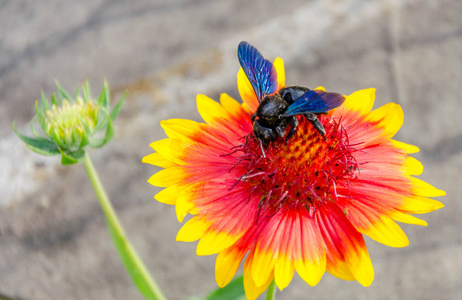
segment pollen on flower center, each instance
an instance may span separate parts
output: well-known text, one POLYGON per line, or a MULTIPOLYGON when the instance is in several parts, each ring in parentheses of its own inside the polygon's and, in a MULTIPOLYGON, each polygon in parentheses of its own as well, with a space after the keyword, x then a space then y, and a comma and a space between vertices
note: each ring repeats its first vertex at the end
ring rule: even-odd
POLYGON ((304 117, 300 117, 300 122, 295 135, 286 142, 284 137, 269 143, 265 148, 265 158, 262 154, 259 141, 252 136, 247 138, 242 148, 243 155, 239 157, 240 161, 238 166, 243 173, 239 180, 250 189, 251 194, 260 196, 260 207, 265 207, 275 211, 286 208, 303 207, 312 212, 320 205, 328 200, 335 201, 336 197, 336 185, 341 184, 347 184, 358 168, 352 153, 354 149, 349 145, 346 131, 334 120, 320 115, 320 120, 326 130, 326 134, 323 138, 304 117))

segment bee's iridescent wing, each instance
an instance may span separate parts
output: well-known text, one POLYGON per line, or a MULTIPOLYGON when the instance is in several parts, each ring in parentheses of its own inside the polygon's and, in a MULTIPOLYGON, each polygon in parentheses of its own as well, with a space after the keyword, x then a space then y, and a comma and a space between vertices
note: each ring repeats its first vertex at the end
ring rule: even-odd
POLYGON ((303 114, 310 113, 323 113, 335 108, 341 105, 345 101, 345 96, 337 93, 332 93, 321 90, 310 90, 304 94, 290 105, 283 115, 284 116, 290 116, 303 114))
POLYGON ((276 92, 278 87, 277 76, 275 68, 271 62, 263 57, 257 49, 243 40, 238 47, 238 59, 257 96, 258 100, 260 101, 266 96, 276 92))

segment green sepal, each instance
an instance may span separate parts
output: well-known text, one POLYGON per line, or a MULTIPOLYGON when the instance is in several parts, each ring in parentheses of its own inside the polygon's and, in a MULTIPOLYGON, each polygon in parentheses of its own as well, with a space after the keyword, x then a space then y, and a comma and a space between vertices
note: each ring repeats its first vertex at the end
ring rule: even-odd
MULTIPOLYGON (((91 97, 90 86, 88 80, 85 80, 85 83, 82 89, 84 97, 84 100, 86 104, 90 99, 91 102, 91 97)), ((77 98, 77 97, 78 96, 74 97, 77 98)))
POLYGON ((49 156, 51 155, 55 155, 60 153, 59 149, 56 144, 48 140, 40 138, 34 138, 28 137, 18 132, 15 126, 14 121, 13 123, 13 129, 16 135, 25 143, 26 147, 35 152, 40 154, 49 156))
POLYGON ((43 129, 44 121, 44 112, 46 111, 42 111, 40 106, 39 108, 39 105, 38 100, 36 100, 35 103, 35 110, 37 119, 42 129, 43 129))
POLYGON ((122 97, 114 107, 111 112, 110 114, 110 118, 113 122, 115 120, 119 113, 126 96, 127 92, 128 91, 125 91, 122 97))
POLYGON ((42 128, 43 132, 46 132, 46 127, 45 120, 46 115, 45 115, 49 107, 49 104, 43 91, 41 91, 41 97, 40 104, 38 104, 38 100, 36 100, 35 105, 35 109, 37 117, 39 123, 41 128, 42 128))
POLYGON ((37 99, 35 102, 35 107, 34 105, 35 109, 35 112, 37 116, 40 115, 41 115, 41 108, 39 108, 39 104, 37 99))
POLYGON ((59 106, 59 104, 60 104, 56 98, 55 94, 52 94, 51 99, 51 101, 52 105, 59 106))
POLYGON ((48 110, 49 106, 48 99, 47 99, 45 94, 42 89, 41 94, 41 102, 40 100, 41 111, 44 112, 48 110))
POLYGON ((106 111, 103 109, 99 109, 98 113, 97 122, 94 128, 94 132, 98 132, 101 131, 105 128, 107 124, 107 120, 108 116, 106 111))
POLYGON ((106 144, 107 142, 111 140, 114 135, 115 132, 111 119, 108 118, 107 121, 108 123, 106 127, 106 130, 104 138, 97 139, 93 139, 90 143, 90 147, 95 148, 99 148, 106 144))
POLYGON ((214 291, 207 296, 205 300, 245 300, 246 298, 243 283, 243 276, 241 275, 233 280, 227 285, 223 288, 219 288, 214 291))
POLYGON ((57 147, 65 147, 66 143, 66 139, 62 138, 59 134, 56 128, 54 127, 52 127, 51 133, 51 137, 54 143, 55 143, 59 146, 57 147))
POLYGON ((106 128, 105 136, 103 140, 103 145, 110 141, 111 140, 115 133, 115 131, 113 125, 112 120, 108 118, 108 124, 106 128))
POLYGON ((37 118, 38 118, 38 116, 34 116, 34 119, 33 117, 30 123, 31 130, 35 137, 40 140, 44 140, 48 141, 49 140, 39 135, 36 131, 33 125, 33 121, 37 118))
POLYGON ((90 143, 90 141, 89 137, 91 133, 91 130, 86 122, 83 122, 81 123, 84 128, 84 134, 80 136, 81 140, 80 141, 79 148, 81 149, 90 143))
POLYGON ((65 152, 60 150, 60 151, 62 155, 61 164, 65 165, 69 165, 77 163, 81 161, 85 158, 85 151, 81 149, 73 152, 65 153, 65 152))
POLYGON ((109 90, 108 85, 106 81, 104 81, 103 85, 103 89, 98 99, 99 106, 102 107, 104 107, 107 111, 109 108, 109 90))
POLYGON ((84 139, 84 135, 78 133, 76 129, 74 128, 71 135, 71 142, 70 140, 69 145, 73 145, 70 147, 75 147, 73 146, 79 145, 78 147, 79 149, 83 147, 80 147, 80 146, 84 139))
POLYGON ((58 81, 55 81, 55 83, 57 87, 60 98, 62 100, 66 99, 67 101, 72 102, 73 102, 73 99, 65 89, 60 85, 58 81))
POLYGON ((80 88, 79 86, 76 90, 76 93, 75 91, 73 99, 77 99, 78 95, 79 97, 80 88))

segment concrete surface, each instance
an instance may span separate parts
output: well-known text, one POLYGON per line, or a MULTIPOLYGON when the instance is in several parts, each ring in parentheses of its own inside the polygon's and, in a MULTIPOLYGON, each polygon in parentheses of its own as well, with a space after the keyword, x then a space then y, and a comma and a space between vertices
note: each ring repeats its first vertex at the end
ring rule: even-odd
POLYGON ((149 143, 164 136, 159 124, 160 120, 174 117, 200 119, 195 107, 195 94, 204 93, 215 98, 224 91, 238 98, 235 78, 238 67, 236 48, 240 40, 250 41, 269 59, 278 55, 285 59, 288 83, 310 86, 324 85, 330 90, 347 94, 360 88, 377 87, 377 106, 394 100, 402 105, 405 113, 405 123, 396 139, 420 146, 421 150, 416 156, 425 166, 423 179, 446 191, 445 208, 425 216, 430 227, 402 226, 410 238, 410 247, 395 249, 367 240, 377 277, 371 287, 364 288, 355 282, 345 282, 326 274, 318 286, 309 288, 297 275, 288 288, 278 295, 278 299, 458 299, 462 293, 462 184, 462 123, 460 115, 462 108, 462 2, 458 0, 425 1, 409 0, 253 1, 169 0, 151 1, 28 1, 2 0, 0 4, 0 181, 0 293, 32 300, 51 299, 141 299, 121 265, 111 243, 98 205, 81 166, 61 167, 57 157, 42 157, 27 150, 13 134, 11 126, 13 119, 23 132, 29 132, 28 122, 33 115, 33 104, 42 89, 49 95, 53 92, 55 78, 71 91, 87 78, 96 92, 105 78, 109 81, 115 99, 127 88, 129 95, 116 125, 117 135, 106 148, 91 153, 110 196, 136 247, 170 299, 182 299, 191 295, 204 295, 216 286, 214 279, 214 257, 196 257, 194 243, 177 243, 174 238, 181 225, 176 220, 174 208, 151 200, 157 190, 145 182, 156 171, 150 166, 141 164, 141 158, 150 152, 149 143))

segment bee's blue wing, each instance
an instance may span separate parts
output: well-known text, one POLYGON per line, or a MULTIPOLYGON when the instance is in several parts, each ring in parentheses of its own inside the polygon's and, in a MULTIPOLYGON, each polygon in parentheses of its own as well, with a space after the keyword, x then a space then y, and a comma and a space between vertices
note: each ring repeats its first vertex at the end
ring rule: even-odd
POLYGON ((269 60, 265 59, 257 49, 243 40, 238 47, 238 59, 257 96, 258 100, 261 101, 264 97, 277 91, 278 84, 276 71, 273 65, 269 60))
POLYGON ((344 102, 345 98, 343 95, 336 93, 331 93, 320 90, 310 90, 304 94, 293 103, 291 104, 283 115, 284 116, 290 116, 303 114, 308 113, 321 113, 326 112, 341 105, 344 102))

